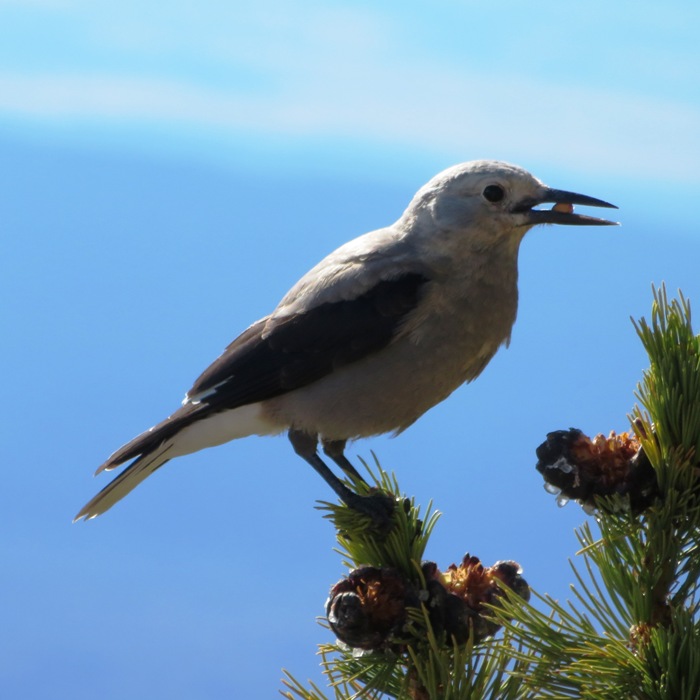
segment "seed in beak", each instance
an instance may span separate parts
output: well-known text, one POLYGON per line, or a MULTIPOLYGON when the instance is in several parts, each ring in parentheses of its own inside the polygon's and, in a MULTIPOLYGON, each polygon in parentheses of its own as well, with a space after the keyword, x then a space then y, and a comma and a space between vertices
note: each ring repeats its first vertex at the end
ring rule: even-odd
POLYGON ((554 211, 570 214, 574 213, 574 206, 569 203, 562 202, 554 204, 552 208, 553 212, 554 211))

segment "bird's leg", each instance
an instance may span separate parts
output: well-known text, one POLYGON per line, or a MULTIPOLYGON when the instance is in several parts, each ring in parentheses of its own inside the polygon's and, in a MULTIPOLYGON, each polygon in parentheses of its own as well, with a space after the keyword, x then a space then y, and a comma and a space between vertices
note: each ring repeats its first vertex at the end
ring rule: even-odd
POLYGON ((354 508, 358 498, 362 500, 362 497, 350 490, 329 468, 318 455, 317 451, 318 437, 303 431, 291 429, 288 434, 289 439, 296 453, 311 465, 335 492, 346 505, 354 508))
MULTIPOLYGON (((394 507, 392 499, 383 494, 374 494, 366 496, 359 495, 347 487, 329 468, 318 455, 317 450, 318 436, 299 430, 291 429, 288 433, 289 439, 296 453, 312 466, 348 507, 370 516, 380 530, 387 530, 390 524, 390 517, 394 507)), ((348 465, 354 470, 348 460, 348 465)))
POLYGON ((345 440, 326 440, 322 439, 321 441, 324 453, 328 456, 342 469, 344 473, 352 479, 367 485, 367 483, 361 475, 347 458, 344 453, 347 441, 345 440))

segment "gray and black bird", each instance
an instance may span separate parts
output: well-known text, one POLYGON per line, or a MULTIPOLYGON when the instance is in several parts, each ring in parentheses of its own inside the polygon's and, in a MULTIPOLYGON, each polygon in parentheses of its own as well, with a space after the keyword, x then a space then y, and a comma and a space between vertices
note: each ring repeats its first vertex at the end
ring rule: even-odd
POLYGON ((352 479, 362 478, 343 454, 347 441, 384 433, 399 433, 461 385, 476 379, 499 348, 508 343, 517 312, 518 249, 525 234, 537 224, 609 225, 615 222, 574 213, 573 204, 607 208, 615 205, 588 196, 549 187, 521 168, 498 161, 473 161, 451 167, 435 176, 417 192, 397 222, 351 240, 324 258, 294 285, 272 312, 243 331, 197 379, 178 410, 116 451, 97 471, 109 471, 129 462, 123 471, 80 510, 75 519, 90 519, 105 512, 147 477, 172 459, 245 436, 287 433, 295 451, 315 469, 347 505, 373 514, 382 507, 374 497, 358 495, 327 466, 318 447, 352 479))

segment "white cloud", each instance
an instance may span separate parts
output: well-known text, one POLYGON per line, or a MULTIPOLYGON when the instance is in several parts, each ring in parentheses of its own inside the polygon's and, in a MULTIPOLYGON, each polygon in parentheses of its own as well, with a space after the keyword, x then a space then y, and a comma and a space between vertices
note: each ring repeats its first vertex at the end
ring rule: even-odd
POLYGON ((658 177, 660 166, 668 179, 697 179, 700 112, 687 105, 536 82, 525 84, 439 70, 413 69, 402 75, 390 70, 374 70, 371 82, 350 71, 335 71, 334 80, 320 72, 314 81, 292 82, 285 87, 259 95, 168 80, 129 76, 68 74, 42 75, 0 74, 0 113, 44 121, 105 123, 110 126, 143 122, 217 131, 223 136, 253 134, 264 140, 266 134, 295 137, 334 137, 383 142, 408 149, 465 155, 504 157, 523 160, 546 158, 626 175, 658 177))
MULTIPOLYGON (((543 160, 622 175, 658 178, 660 167, 668 180, 698 180, 700 106, 697 100, 658 83, 640 88, 587 71, 586 55, 603 62, 601 51, 592 54, 581 38, 571 56, 560 33, 556 46, 528 65, 526 54, 520 64, 493 51, 493 63, 481 61, 484 46, 431 52, 430 41, 413 43, 420 34, 405 15, 382 14, 381 4, 372 10, 304 0, 301 5, 267 2, 261 7, 234 7, 228 3, 207 3, 205 8, 179 5, 166 12, 146 2, 150 14, 144 15, 144 1, 126 0, 118 5, 84 3, 67 14, 70 42, 64 41, 42 65, 0 73, 0 115, 45 122, 137 127, 159 125, 216 134, 224 138, 335 138, 440 154, 448 159, 487 156, 528 162, 543 160), (553 70, 534 70, 535 65, 558 67, 562 62, 579 70, 565 81, 552 76, 553 70)), ((442 18, 440 31, 454 39, 462 33, 461 27, 449 34, 448 16, 442 18)), ((531 52, 542 51, 535 40, 531 52)))

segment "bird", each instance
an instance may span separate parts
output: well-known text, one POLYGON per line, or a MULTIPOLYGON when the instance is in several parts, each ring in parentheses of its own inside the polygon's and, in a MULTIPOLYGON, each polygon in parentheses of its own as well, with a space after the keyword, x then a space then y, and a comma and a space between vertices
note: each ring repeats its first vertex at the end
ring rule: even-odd
POLYGON ((373 493, 359 493, 356 482, 364 480, 344 453, 348 441, 388 433, 399 434, 460 386, 477 378, 501 346, 508 346, 518 307, 518 251, 524 235, 539 224, 608 226, 618 222, 575 213, 573 205, 618 208, 600 199, 549 187, 521 167, 492 159, 464 162, 440 172, 418 190, 397 222, 355 238, 337 248, 299 279, 271 313, 245 329, 195 381, 178 410, 116 451, 98 468, 96 474, 130 463, 74 516, 87 521, 105 512, 171 459, 251 435, 274 435, 286 432, 294 451, 314 468, 346 505, 380 520, 392 506, 373 493), (319 448, 347 477, 338 477, 319 453, 319 448))

